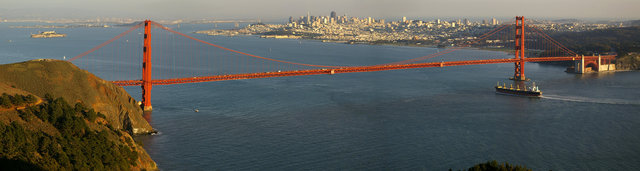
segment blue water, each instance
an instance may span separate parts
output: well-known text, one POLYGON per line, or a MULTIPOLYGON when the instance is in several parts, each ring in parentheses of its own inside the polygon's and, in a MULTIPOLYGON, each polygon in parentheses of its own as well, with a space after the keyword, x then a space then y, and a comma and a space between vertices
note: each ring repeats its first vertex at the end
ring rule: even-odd
MULTIPOLYGON (((257 79, 163 86, 154 86, 152 93, 152 126, 160 131, 160 135, 139 137, 145 148, 162 170, 293 170, 419 170, 465 169, 477 163, 494 160, 525 165, 536 170, 632 170, 640 167, 640 89, 640 72, 623 72, 579 75, 564 73, 564 67, 531 63, 526 63, 526 74, 544 91, 545 97, 537 99, 498 95, 494 93, 493 86, 498 81, 503 81, 513 73, 513 64, 499 64, 344 74, 257 79)), ((349 64, 378 64, 427 55, 439 50, 430 48, 336 44, 311 41, 261 39, 254 37, 214 37, 190 34, 228 47, 260 55, 310 63, 329 64, 333 61, 349 64)), ((7 25, 25 25, 0 22, 0 64, 38 58, 57 58, 74 56, 122 32, 127 28, 79 28, 59 30, 70 35, 65 39, 29 39, 28 34, 34 29, 10 29, 7 25)), ((508 55, 498 52, 466 50, 451 58, 463 59, 480 53, 498 57, 508 55)), ((184 25, 176 29, 187 33, 209 27, 208 25, 184 25)), ((126 87, 127 91, 135 98, 140 99, 140 87, 126 87)))

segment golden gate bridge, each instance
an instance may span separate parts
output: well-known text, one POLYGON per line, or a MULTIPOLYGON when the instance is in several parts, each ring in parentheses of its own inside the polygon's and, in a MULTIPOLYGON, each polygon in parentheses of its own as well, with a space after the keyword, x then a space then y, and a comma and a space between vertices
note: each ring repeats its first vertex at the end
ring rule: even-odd
POLYGON ((177 31, 150 20, 145 20, 111 39, 87 51, 68 60, 87 70, 101 70, 111 74, 112 83, 119 86, 142 86, 142 105, 144 110, 151 110, 151 90, 154 85, 167 85, 230 80, 311 75, 382 71, 418 68, 441 67, 506 63, 514 63, 514 71, 513 80, 522 81, 526 80, 524 66, 525 62, 568 61, 580 61, 591 65, 599 62, 610 63, 616 56, 581 56, 567 48, 535 26, 524 24, 532 21, 519 16, 513 20, 479 36, 442 51, 424 56, 395 62, 371 65, 345 65, 311 64, 261 56, 232 49, 208 42, 177 31), (470 55, 468 60, 461 60, 445 61, 447 55, 455 55, 457 51, 475 47, 507 49, 514 54, 513 58, 498 58, 494 56, 470 55), (143 33, 131 34, 140 28, 144 29, 143 33), (432 61, 437 57, 441 57, 441 61, 432 61), (159 67, 154 70, 154 65, 159 67))

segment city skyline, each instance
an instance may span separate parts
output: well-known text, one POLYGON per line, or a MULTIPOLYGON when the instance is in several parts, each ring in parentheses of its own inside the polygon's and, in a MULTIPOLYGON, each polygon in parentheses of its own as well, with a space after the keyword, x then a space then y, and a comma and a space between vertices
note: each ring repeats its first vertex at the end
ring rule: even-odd
POLYGON ((337 0, 311 1, 280 0, 264 1, 243 0, 230 2, 217 0, 209 1, 196 0, 180 1, 170 1, 166 0, 158 1, 147 0, 135 1, 114 0, 110 1, 52 0, 48 1, 36 0, 28 0, 24 1, 13 1, 3 2, 3 7, 0 7, 0 18, 84 18, 107 17, 169 19, 196 19, 213 18, 222 19, 257 18, 268 21, 285 19, 294 14, 305 14, 309 13, 314 16, 328 16, 331 11, 335 11, 339 15, 346 14, 350 16, 367 16, 390 19, 404 16, 415 19, 451 18, 462 17, 473 19, 478 18, 501 18, 519 15, 540 18, 568 18, 591 19, 640 19, 640 15, 633 9, 640 6, 640 1, 622 0, 601 1, 595 0, 578 1, 574 0, 544 0, 533 2, 497 0, 474 1, 468 0, 445 1, 441 0, 422 1, 416 0, 381 1, 337 0))

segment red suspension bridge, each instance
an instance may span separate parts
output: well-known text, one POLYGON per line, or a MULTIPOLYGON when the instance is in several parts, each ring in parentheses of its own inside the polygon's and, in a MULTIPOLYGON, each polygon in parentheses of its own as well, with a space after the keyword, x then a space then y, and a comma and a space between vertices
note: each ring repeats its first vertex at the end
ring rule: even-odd
POLYGON ((228 48, 202 40, 174 30, 152 21, 147 20, 134 26, 113 38, 69 60, 88 70, 100 70, 104 73, 113 74, 101 77, 110 79, 115 85, 124 86, 142 86, 142 103, 144 110, 151 110, 151 90, 153 85, 166 85, 229 80, 328 74, 333 74, 437 67, 507 63, 515 63, 513 80, 526 80, 524 66, 525 62, 566 61, 573 61, 580 60, 582 64, 598 62, 603 58, 605 63, 610 62, 616 56, 580 56, 553 39, 534 25, 526 25, 524 21, 533 22, 522 17, 516 17, 515 22, 501 25, 479 36, 464 42, 458 45, 436 53, 416 58, 388 63, 362 66, 350 65, 310 64, 256 55, 228 48), (506 49, 516 57, 500 56, 482 54, 465 56, 463 60, 445 61, 447 55, 456 56, 459 50, 473 48, 471 47, 506 49), (142 27, 144 32, 135 32, 142 27), (438 56, 441 61, 433 61, 438 56))

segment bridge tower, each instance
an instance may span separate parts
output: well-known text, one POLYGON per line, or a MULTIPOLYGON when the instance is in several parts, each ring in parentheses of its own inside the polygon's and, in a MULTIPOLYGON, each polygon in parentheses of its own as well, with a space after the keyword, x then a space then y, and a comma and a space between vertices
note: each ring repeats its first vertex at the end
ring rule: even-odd
POLYGON ((144 23, 145 28, 144 35, 143 58, 142 87, 142 103, 144 111, 151 111, 152 107, 150 102, 151 98, 152 80, 151 73, 152 73, 151 52, 152 52, 151 47, 151 20, 145 20, 144 23))
POLYGON ((524 44, 525 43, 524 16, 516 16, 515 29, 515 59, 520 61, 515 62, 515 70, 513 80, 521 81, 525 81, 526 79, 524 73, 524 66, 525 62, 524 60, 525 56, 524 53, 525 49, 524 44))

